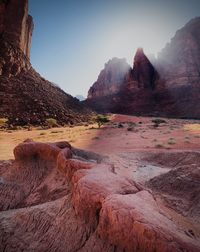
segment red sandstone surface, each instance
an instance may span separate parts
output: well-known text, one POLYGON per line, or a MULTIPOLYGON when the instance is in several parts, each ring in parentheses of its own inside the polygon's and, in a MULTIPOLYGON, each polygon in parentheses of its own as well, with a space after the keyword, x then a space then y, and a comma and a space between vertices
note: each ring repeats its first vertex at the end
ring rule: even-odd
MULTIPOLYGON (((195 136, 199 135, 198 125, 179 120, 168 120, 157 128, 150 128, 151 119, 114 115, 110 124, 99 130, 90 129, 97 132, 99 139, 90 142, 87 149, 95 152, 85 151, 73 147, 68 143, 64 141, 53 143, 44 143, 28 140, 14 148, 15 161, 2 161, 0 167, 0 200, 0 238, 0 251, 156 251, 200 251, 200 239, 199 172, 200 156, 198 138, 195 138, 196 143, 188 143, 187 148, 181 147, 179 139, 170 150, 163 147, 146 148, 137 146, 137 136, 143 132, 143 136, 158 136, 160 131, 164 132, 174 125, 177 129, 171 130, 175 135, 179 130, 179 137, 187 127, 187 133, 195 136), (125 141, 135 138, 136 142, 130 142, 130 146, 124 149, 125 141), (136 123, 132 131, 126 130, 132 123, 136 123), (114 135, 107 135, 115 131, 114 135), (103 138, 107 136, 107 142, 103 138)), ((75 145, 80 145, 80 139, 75 145)))

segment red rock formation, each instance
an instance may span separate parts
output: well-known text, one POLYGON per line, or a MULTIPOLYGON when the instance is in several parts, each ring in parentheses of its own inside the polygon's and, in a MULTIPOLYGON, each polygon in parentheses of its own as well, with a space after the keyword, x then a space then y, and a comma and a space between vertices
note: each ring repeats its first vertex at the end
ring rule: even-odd
MULTIPOLYGON (((143 49, 139 48, 136 53, 134 58, 133 69, 129 67, 126 68, 126 72, 122 79, 119 86, 115 81, 113 85, 108 85, 104 77, 100 79, 100 76, 107 77, 106 73, 106 69, 101 72, 99 76, 98 81, 90 88, 86 102, 90 106, 94 109, 99 112, 129 113, 150 113, 155 103, 151 101, 152 91, 155 87, 158 80, 158 75, 155 69, 144 53, 143 49), (149 105, 149 101, 151 102, 149 105)), ((113 77, 120 71, 120 65, 116 65, 116 68, 114 68, 113 77)))
POLYGON ((125 80, 118 93, 112 94, 102 95, 92 100, 88 100, 87 104, 99 112, 106 112, 121 113, 141 115, 148 115, 172 117, 195 118, 200 118, 200 49, 199 45, 200 39, 200 18, 195 18, 178 31, 175 36, 167 46, 162 51, 156 61, 154 58, 154 64, 151 63, 144 53, 142 49, 138 49, 135 55, 133 69, 129 70, 128 74, 125 76, 125 80))
POLYGON ((9 119, 9 123, 13 125, 21 125, 34 124, 39 125, 45 123, 46 118, 55 118, 59 123, 64 124, 64 123, 71 124, 89 120, 91 112, 83 107, 76 99, 62 91, 59 87, 52 84, 40 76, 32 67, 29 58, 30 56, 31 40, 33 29, 33 22, 32 17, 28 15, 28 0, 6 0, 0 2, 0 117, 4 117, 9 119))
POLYGON ((133 69, 133 80, 137 81, 139 87, 146 88, 154 89, 157 75, 155 69, 149 60, 144 53, 142 48, 139 48, 136 53, 134 58, 133 69))
POLYGON ((2 32, 7 41, 11 43, 15 46, 19 48, 24 52, 25 56, 29 58, 30 57, 30 53, 31 41, 33 29, 33 22, 32 17, 28 15, 28 1, 26 0, 16 1, 18 0, 9 0, 11 1, 6 1, 6 3, 4 3, 5 8, 4 6, 5 11, 3 15, 4 16, 4 20, 2 32))
POLYGON ((176 32, 175 36, 171 40, 171 42, 167 44, 165 48, 159 53, 157 65, 159 70, 165 79, 165 83, 168 87, 172 86, 189 85, 194 84, 192 85, 199 84, 200 80, 200 43, 199 45, 200 39, 200 17, 193 19, 189 22, 182 28, 176 32))
POLYGON ((104 68, 100 73, 97 80, 88 91, 88 99, 93 99, 113 94, 119 92, 120 88, 124 81, 124 79, 128 72, 130 68, 125 59, 112 58, 114 59, 107 61, 109 62, 105 64, 104 68))
POLYGON ((32 17, 28 15, 28 1, 26 0, 19 1, 15 0, 11 0, 9 1, 5 1, 0 4, 0 14, 1 12, 0 25, 1 47, 0 60, 1 64, 0 73, 6 73, 15 75, 23 69, 28 70, 30 69, 30 65, 28 61, 30 57, 30 53, 31 43, 33 28, 33 22, 32 17))
MULTIPOLYGON (((142 187, 134 181, 134 176, 128 179, 117 173, 113 165, 106 159, 96 154, 76 149, 66 142, 50 143, 37 143, 29 140, 16 147, 14 151, 15 157, 14 162, 0 164, 0 172, 1 176, 0 185, 0 250, 31 251, 92 251, 96 252, 101 251, 112 252, 117 251, 138 252, 147 251, 168 252, 175 251, 197 252, 200 248, 198 231, 192 223, 193 214, 189 220, 171 209, 175 206, 171 202, 168 209, 161 202, 161 198, 157 195, 152 193, 143 183, 142 187)), ((181 187, 186 180, 188 191, 191 196, 197 188, 188 184, 187 179, 194 175, 192 169, 188 172, 180 173, 172 172, 172 176, 167 175, 171 172, 160 176, 166 176, 178 181, 181 187)), ((186 158, 190 157, 194 162, 199 160, 199 154, 186 153, 186 158)), ((159 158, 149 154, 146 159, 163 161, 166 165, 161 152, 159 158)), ((175 189, 173 201, 178 203, 184 196, 177 198, 178 187, 172 185, 175 189)), ((163 184, 164 193, 171 191, 168 178, 163 184)), ((159 177, 151 179, 150 184, 156 185, 159 181, 159 177)), ((197 219, 200 212, 195 211, 197 219)))

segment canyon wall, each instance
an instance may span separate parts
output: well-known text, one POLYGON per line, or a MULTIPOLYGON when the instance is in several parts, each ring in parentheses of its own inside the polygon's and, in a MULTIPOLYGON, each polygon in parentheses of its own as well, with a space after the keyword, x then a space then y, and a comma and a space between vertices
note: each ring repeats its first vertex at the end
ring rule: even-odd
MULTIPOLYGON (((176 34, 163 50, 159 53, 158 58, 151 63, 140 47, 135 54, 133 66, 124 77, 124 81, 122 81, 119 88, 117 88, 118 92, 113 93, 108 90, 105 95, 104 91, 98 92, 98 96, 93 95, 97 89, 105 89, 104 81, 100 84, 98 80, 92 87, 93 93, 89 92, 88 98, 86 102, 87 104, 99 112, 107 112, 146 115, 174 117, 200 118, 200 18, 195 18, 188 23, 181 29, 176 34)), ((113 82, 112 89, 114 90, 118 85, 113 82)), ((117 73, 120 70, 114 69, 117 73)))
POLYGON ((191 85, 196 83, 200 84, 200 18, 194 18, 189 22, 181 29, 177 31, 175 35, 162 51, 158 55, 157 65, 158 69, 162 75, 165 79, 165 83, 167 86, 176 85, 191 85))
POLYGON ((47 118, 53 118, 60 124, 71 124, 88 121, 92 112, 82 106, 78 100, 67 94, 57 86, 49 82, 40 76, 32 67, 30 61, 30 57, 31 41, 33 29, 33 21, 32 17, 28 15, 28 0, 1 0, 0 3, 0 118, 8 118, 8 125, 20 125, 20 126, 29 124, 40 125, 44 125, 47 118))
POLYGON ((1 16, 0 21, 0 32, 1 36, 2 36, 14 46, 19 48, 25 55, 28 58, 30 58, 30 53, 31 43, 33 28, 33 21, 32 17, 28 14, 28 1, 26 0, 19 0, 21 1, 13 0, 8 0, 0 3, 0 12, 1 16))
POLYGON ((18 0, 9 0, 5 1, 1 1, 0 4, 0 48, 1 46, 0 53, 0 75, 7 75, 8 77, 19 74, 22 71, 28 71, 31 67, 30 60, 29 62, 30 56, 31 43, 33 28, 34 26, 32 17, 28 15, 28 1, 26 0, 16 1, 18 0))

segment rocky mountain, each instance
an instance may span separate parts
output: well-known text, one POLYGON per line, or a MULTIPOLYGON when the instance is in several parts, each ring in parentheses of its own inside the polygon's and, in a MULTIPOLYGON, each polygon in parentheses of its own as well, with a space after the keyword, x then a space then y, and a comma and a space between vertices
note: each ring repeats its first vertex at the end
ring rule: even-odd
POLYGON ((172 39, 170 43, 168 43, 166 47, 159 53, 158 58, 158 68, 162 75, 165 79, 165 85, 169 86, 174 85, 185 85, 199 83, 200 77, 200 17, 193 19, 189 22, 181 29, 177 31, 175 35, 172 39))
MULTIPOLYGON (((133 61, 133 66, 132 68, 129 66, 121 77, 121 81, 120 84, 116 84, 116 82, 113 82, 112 87, 115 92, 108 92, 111 91, 107 88, 100 93, 99 89, 101 90, 105 88, 104 82, 100 84, 99 77, 97 81, 90 89, 88 93, 88 97, 86 103, 94 109, 100 112, 128 113, 130 113, 134 111, 138 113, 143 112, 147 113, 152 111, 152 107, 149 103, 149 95, 150 97, 155 87, 158 80, 158 75, 154 67, 144 53, 142 48, 138 48, 133 61), (93 93, 89 92, 93 89, 93 93), (98 93, 98 96, 92 94, 95 94, 98 93)), ((119 69, 115 68, 113 74, 118 73, 119 69)), ((104 79, 108 78, 106 70, 103 75, 105 75, 104 79)), ((119 67, 119 65, 116 66, 119 67)))
POLYGON ((58 87, 49 82, 40 76, 31 66, 30 59, 31 39, 34 25, 32 17, 28 15, 28 0, 23 0, 19 1, 15 0, 5 0, 0 2, 0 117, 4 117, 8 118, 10 123, 15 125, 38 124, 43 124, 47 118, 54 118, 61 124, 67 123, 72 124, 82 121, 87 121, 90 117, 90 111, 86 109, 75 99, 71 96, 67 94, 58 87))
POLYGON ((117 93, 120 89, 120 88, 124 81, 125 76, 127 75, 130 69, 130 67, 126 61, 125 59, 113 58, 106 63, 103 70, 100 73, 97 80, 88 91, 88 99, 91 99, 109 95, 117 93))
MULTIPOLYGON (((87 102, 91 107, 99 111, 121 113, 145 115, 153 115, 173 117, 177 117, 200 118, 200 28, 200 18, 195 18, 178 31, 171 41, 160 53, 156 61, 154 58, 153 65, 140 47, 135 54, 133 66, 124 77, 119 89, 115 94, 112 92, 107 92, 104 95, 104 91, 97 97, 89 91, 87 102)), ((90 89, 95 93, 100 87, 104 88, 104 83, 99 84, 98 80, 90 89)), ((113 89, 119 85, 113 84, 113 89)))

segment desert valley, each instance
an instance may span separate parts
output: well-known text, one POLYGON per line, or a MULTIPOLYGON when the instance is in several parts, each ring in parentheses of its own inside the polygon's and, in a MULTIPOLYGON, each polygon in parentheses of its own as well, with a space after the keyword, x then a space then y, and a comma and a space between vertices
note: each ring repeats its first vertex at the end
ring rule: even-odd
POLYGON ((28 13, 28 0, 0 0, 0 251, 15 251, 104 252, 200 252, 200 28, 200 18, 194 18, 178 31, 167 46, 161 51, 157 58, 149 58, 141 47, 136 50, 132 67, 124 59, 114 58, 108 61, 95 82, 88 91, 87 99, 81 102, 41 76, 32 66, 30 61, 31 39, 34 28, 33 19, 28 13))

